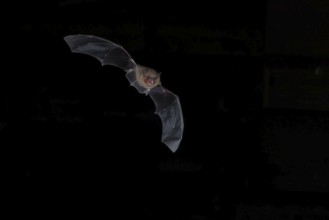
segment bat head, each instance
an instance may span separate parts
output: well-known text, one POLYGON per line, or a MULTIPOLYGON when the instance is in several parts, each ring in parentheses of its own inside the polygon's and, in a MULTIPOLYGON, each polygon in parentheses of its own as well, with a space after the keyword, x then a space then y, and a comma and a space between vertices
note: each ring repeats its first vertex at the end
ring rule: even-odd
POLYGON ((160 73, 155 70, 151 68, 146 67, 139 65, 137 65, 136 76, 137 82, 143 87, 149 90, 161 84, 160 79, 160 77, 161 73, 160 73))

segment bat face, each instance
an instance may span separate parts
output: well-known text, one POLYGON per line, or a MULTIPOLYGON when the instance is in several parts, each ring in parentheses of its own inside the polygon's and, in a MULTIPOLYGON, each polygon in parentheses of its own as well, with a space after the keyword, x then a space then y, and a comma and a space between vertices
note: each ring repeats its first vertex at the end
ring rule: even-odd
POLYGON ((151 68, 146 67, 139 65, 137 65, 136 70, 136 77, 137 81, 140 85, 141 86, 149 90, 161 84, 160 79, 160 73, 159 73, 155 70, 151 68))

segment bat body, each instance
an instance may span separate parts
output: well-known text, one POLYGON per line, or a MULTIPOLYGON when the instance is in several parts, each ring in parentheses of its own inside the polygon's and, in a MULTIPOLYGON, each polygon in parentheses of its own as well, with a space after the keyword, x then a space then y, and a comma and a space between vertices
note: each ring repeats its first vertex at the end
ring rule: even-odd
POLYGON ((120 45, 105 39, 91 35, 83 35, 80 34, 76 35, 69 35, 63 38, 69 46, 72 52, 89 55, 99 60, 102 65, 112 65, 118 67, 126 72, 126 76, 131 86, 135 87, 139 93, 149 95, 155 104, 156 109, 155 113, 161 118, 162 126, 162 136, 161 140, 173 153, 177 150, 181 142, 184 126, 182 111, 179 97, 161 85, 160 77, 160 73, 151 68, 142 66, 136 63, 125 49, 120 45))

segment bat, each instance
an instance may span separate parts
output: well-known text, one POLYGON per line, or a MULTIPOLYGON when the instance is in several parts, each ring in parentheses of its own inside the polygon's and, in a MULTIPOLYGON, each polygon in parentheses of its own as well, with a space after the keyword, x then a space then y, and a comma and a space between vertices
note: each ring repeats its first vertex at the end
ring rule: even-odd
POLYGON ((70 48, 71 52, 85 54, 93 57, 99 60, 102 66, 106 65, 110 65, 118 67, 126 72, 126 77, 130 83, 130 85, 136 88, 139 93, 147 95, 152 99, 155 105, 155 113, 161 118, 162 128, 161 142, 165 144, 172 152, 176 152, 181 142, 184 128, 184 124, 181 104, 178 96, 161 85, 160 76, 162 74, 151 68, 137 64, 128 52, 120 45, 106 39, 92 35, 76 34, 78 35, 68 35, 63 38, 70 48))

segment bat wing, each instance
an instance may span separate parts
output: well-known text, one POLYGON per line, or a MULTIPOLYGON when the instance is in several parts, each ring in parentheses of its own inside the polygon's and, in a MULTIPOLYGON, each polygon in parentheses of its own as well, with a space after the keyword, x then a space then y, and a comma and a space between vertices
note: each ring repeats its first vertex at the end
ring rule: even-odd
POLYGON ((181 106, 178 96, 173 93, 162 86, 157 86, 148 93, 151 98, 155 103, 156 109, 155 113, 161 118, 162 124, 162 142, 167 145, 169 149, 174 153, 178 148, 182 139, 183 132, 184 128, 184 124, 181 106))
POLYGON ((116 66, 126 71, 126 77, 130 83, 130 85, 135 87, 139 93, 147 94, 147 89, 141 86, 137 81, 136 77, 137 65, 128 52, 120 45, 113 42, 96 36, 90 35, 76 34, 78 35, 69 35, 64 37, 65 42, 68 44, 72 52, 79 53, 91 56, 99 60, 102 65, 111 65, 116 66))
POLYGON ((136 64, 130 55, 122 46, 110 41, 96 36, 90 35, 76 34, 78 35, 69 35, 63 38, 69 46, 72 52, 84 54, 89 55, 99 60, 102 65, 113 65, 118 67, 126 71, 136 68, 136 64))

